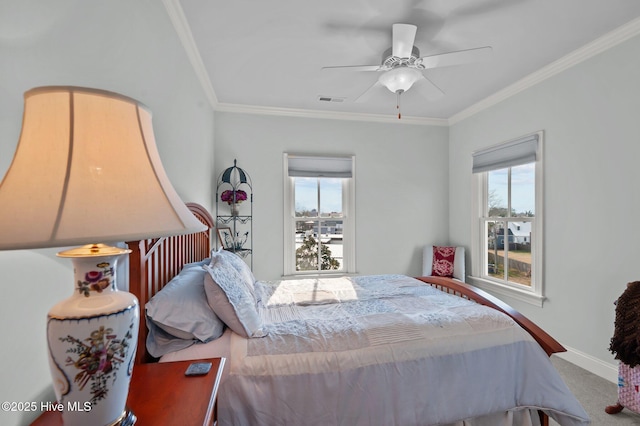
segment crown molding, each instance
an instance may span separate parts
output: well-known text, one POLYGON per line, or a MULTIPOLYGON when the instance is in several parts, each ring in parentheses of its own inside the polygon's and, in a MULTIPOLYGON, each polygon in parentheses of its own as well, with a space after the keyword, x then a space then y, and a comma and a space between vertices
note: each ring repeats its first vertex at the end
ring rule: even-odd
POLYGON ((218 100, 193 37, 179 0, 162 0, 165 8, 207 97, 214 110, 219 111, 241 113, 341 120, 379 122, 401 124, 411 124, 441 126, 449 126, 459 122, 495 105, 535 85, 623 42, 640 34, 640 18, 635 19, 588 44, 572 52, 531 74, 446 119, 405 116, 400 120, 390 115, 370 114, 313 110, 288 108, 227 104, 220 103, 218 100))
POLYGON ((316 118, 337 120, 358 121, 365 121, 383 123, 423 125, 438 126, 448 126, 448 120, 446 119, 416 117, 403 115, 402 119, 398 119, 395 115, 370 114, 313 110, 289 108, 272 107, 245 105, 218 103, 214 108, 216 111, 264 115, 272 115, 303 118, 316 118))
POLYGON ((449 125, 457 123, 507 99, 535 85, 609 49, 631 38, 640 34, 640 18, 637 18, 624 25, 610 32, 590 43, 579 48, 559 59, 525 77, 513 84, 505 88, 450 117, 448 120, 449 125))
POLYGON ((169 17, 201 85, 213 109, 218 111, 253 114, 285 116, 290 117, 320 118, 338 120, 380 122, 400 124, 410 124, 444 126, 448 125, 447 119, 426 118, 405 116, 400 120, 393 116, 374 114, 366 114, 343 112, 336 112, 300 109, 229 104, 220 103, 216 95, 185 16, 179 0, 162 0, 169 17))
POLYGON ((201 57, 190 29, 188 22, 181 6, 179 0, 162 0, 169 17, 179 38, 206 96, 213 108, 218 104, 218 100, 201 57))

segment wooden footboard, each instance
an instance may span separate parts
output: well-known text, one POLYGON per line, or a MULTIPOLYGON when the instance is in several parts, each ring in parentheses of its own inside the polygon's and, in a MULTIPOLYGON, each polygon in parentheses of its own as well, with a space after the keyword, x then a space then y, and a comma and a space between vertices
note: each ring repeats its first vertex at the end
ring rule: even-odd
MULTIPOLYGON (((444 292, 458 296, 495 309, 508 315, 535 339, 549 356, 555 353, 567 351, 564 347, 552 337, 538 326, 523 315, 499 299, 484 291, 461 281, 450 278, 433 276, 416 277, 416 278, 444 292)), ((538 412, 541 426, 549 426, 549 418, 547 414, 540 410, 538 412)))
POLYGON ((416 277, 416 278, 445 292, 459 296, 493 308, 506 314, 512 318, 536 340, 549 356, 555 353, 567 351, 564 347, 552 337, 538 326, 523 315, 499 299, 480 289, 455 279, 433 276, 416 277))

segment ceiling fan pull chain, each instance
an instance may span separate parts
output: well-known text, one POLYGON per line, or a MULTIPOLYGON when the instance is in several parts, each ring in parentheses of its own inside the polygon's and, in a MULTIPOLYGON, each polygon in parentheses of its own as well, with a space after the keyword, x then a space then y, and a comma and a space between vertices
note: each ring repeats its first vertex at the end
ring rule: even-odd
POLYGON ((403 91, 402 90, 398 90, 396 93, 397 97, 397 103, 398 115, 398 119, 401 119, 401 95, 403 91))

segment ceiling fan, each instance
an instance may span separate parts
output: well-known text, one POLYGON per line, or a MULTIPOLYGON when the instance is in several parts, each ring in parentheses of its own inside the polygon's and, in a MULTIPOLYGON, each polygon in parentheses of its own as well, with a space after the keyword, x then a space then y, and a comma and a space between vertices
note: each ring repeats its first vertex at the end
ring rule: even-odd
POLYGON ((350 66, 339 66, 323 67, 323 70, 339 69, 353 71, 375 71, 381 73, 377 81, 355 100, 355 102, 365 102, 383 86, 397 95, 398 118, 401 118, 400 105, 400 95, 413 87, 423 96, 429 100, 434 100, 444 95, 443 91, 427 78, 422 71, 427 69, 465 64, 480 61, 489 57, 493 49, 488 46, 421 57, 419 49, 414 44, 417 29, 416 25, 396 23, 392 27, 392 47, 384 51, 382 63, 378 65, 350 66))

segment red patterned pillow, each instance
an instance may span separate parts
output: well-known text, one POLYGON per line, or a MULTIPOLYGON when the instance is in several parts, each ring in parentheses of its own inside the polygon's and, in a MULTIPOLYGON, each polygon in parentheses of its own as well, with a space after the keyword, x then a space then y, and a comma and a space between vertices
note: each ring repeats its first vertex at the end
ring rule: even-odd
POLYGON ((433 249, 433 254, 432 275, 434 276, 453 277, 454 262, 456 247, 434 246, 433 249))

